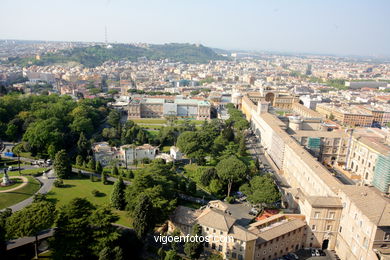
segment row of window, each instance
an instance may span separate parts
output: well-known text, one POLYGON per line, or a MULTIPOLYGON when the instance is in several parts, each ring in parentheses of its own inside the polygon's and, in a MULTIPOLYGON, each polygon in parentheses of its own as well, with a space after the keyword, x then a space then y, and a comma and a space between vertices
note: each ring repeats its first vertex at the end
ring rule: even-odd
MULTIPOLYGON (((292 251, 294 251, 294 246, 291 246, 291 250, 290 251, 288 247, 287 246, 285 250, 280 250, 280 255, 286 254, 292 251)), ((268 258, 268 260, 272 258, 276 258, 278 255, 278 254, 276 251, 272 257, 272 255, 268 255, 268 257, 263 257, 262 260, 267 260, 268 258)), ((297 245, 299 244, 295 245, 295 251, 299 249, 299 245, 297 245)), ((260 253, 257 253, 257 257, 255 258, 259 258, 260 257, 260 253)), ((265 255, 267 254, 266 250, 264 250, 263 254, 265 255)), ((303 249, 303 244, 302 247, 303 249)))
MULTIPOLYGON (((327 220, 328 219, 334 219, 335 217, 335 212, 328 212, 327 220)), ((314 217, 315 219, 319 219, 321 214, 321 212, 315 212, 314 217)))
MULTIPOLYGON (((326 227, 326 231, 332 231, 332 225, 327 225, 326 227)), ((312 229, 311 227, 312 231, 316 231, 317 230, 317 226, 316 225, 312 225, 312 229)))
MULTIPOLYGON (((238 254, 235 252, 231 252, 231 258, 236 259, 242 260, 243 259, 243 255, 239 254, 238 254)), ((211 249, 220 251, 221 253, 223 249, 222 245, 220 245, 219 244, 218 249, 215 243, 212 243, 211 245, 211 249)), ((204 246, 207 248, 209 248, 209 243, 205 242, 204 246)), ((230 253, 230 252, 228 249, 226 252, 226 255, 229 255, 230 253)), ((240 251, 242 251, 241 248, 240 251)))
MULTIPOLYGON (((295 235, 295 234, 300 232, 303 229, 301 228, 294 230, 293 231, 276 238, 264 243, 257 245, 258 249, 261 249, 263 247, 267 247, 267 245, 272 245, 274 242, 277 243, 279 242, 279 239, 282 240, 286 237, 287 238, 289 238, 291 236, 295 235)), ((276 247, 277 249, 277 246, 276 247)))

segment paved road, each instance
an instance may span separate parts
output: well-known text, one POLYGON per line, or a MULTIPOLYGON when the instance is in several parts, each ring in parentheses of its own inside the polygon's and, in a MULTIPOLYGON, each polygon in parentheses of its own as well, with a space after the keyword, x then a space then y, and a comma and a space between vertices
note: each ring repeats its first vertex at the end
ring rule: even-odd
MULTIPOLYGON (((37 193, 44 194, 48 193, 51 189, 56 178, 54 175, 54 171, 52 170, 50 170, 47 175, 47 179, 42 176, 35 178, 39 180, 42 185, 40 189, 39 189, 37 193)), ((11 208, 13 212, 20 210, 29 205, 33 202, 33 197, 31 197, 14 205, 9 207, 10 208, 11 208)))

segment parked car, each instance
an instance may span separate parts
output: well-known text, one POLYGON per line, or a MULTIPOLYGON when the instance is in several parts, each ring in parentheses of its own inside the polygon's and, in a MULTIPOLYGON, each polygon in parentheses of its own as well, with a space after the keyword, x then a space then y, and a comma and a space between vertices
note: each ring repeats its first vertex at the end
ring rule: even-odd
POLYGON ((321 250, 318 250, 320 254, 320 256, 326 256, 326 254, 323 250, 319 249, 321 250))
POLYGON ((8 171, 13 171, 17 169, 16 167, 10 166, 8 167, 8 171))
POLYGON ((311 249, 310 252, 312 257, 315 257, 316 255, 316 253, 314 249, 311 249))
POLYGON ((319 250, 317 249, 315 249, 315 256, 321 256, 319 250))
POLYGON ((299 260, 298 254, 297 256, 295 253, 290 253, 286 255, 292 259, 299 260))

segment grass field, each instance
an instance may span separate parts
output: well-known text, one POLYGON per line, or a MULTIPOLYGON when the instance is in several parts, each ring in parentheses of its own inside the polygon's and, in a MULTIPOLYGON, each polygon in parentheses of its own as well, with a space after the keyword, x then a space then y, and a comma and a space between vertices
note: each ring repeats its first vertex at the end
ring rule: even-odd
POLYGON ((28 176, 27 176, 29 183, 25 186, 19 189, 12 192, 8 192, 2 193, 0 195, 0 209, 2 209, 13 205, 26 199, 30 197, 39 190, 40 186, 40 183, 32 177, 28 176))
POLYGON ((163 127, 164 127, 163 125, 159 125, 147 124, 138 124, 140 127, 148 129, 159 130, 163 127))
MULTIPOLYGON (((0 191, 2 191, 15 188, 20 185, 22 184, 22 180, 18 178, 14 178, 10 181, 12 181, 11 185, 5 186, 7 187, 0 186, 0 191)), ((2 183, 2 180, 0 180, 0 183, 2 183)))
POLYGON ((157 119, 147 118, 143 118, 141 119, 132 119, 131 121, 135 122, 137 124, 166 124, 167 122, 167 120, 165 119, 157 119))
MULTIPOLYGON (((101 182, 96 181, 92 182, 87 178, 74 178, 72 179, 64 180, 64 187, 59 188, 55 187, 48 193, 48 199, 55 201, 57 204, 57 208, 68 203, 73 199, 77 197, 89 199, 88 200, 92 203, 96 205, 108 206, 110 203, 110 197, 113 186, 112 184, 105 185, 101 182), (98 190, 100 193, 100 195, 96 197, 92 195, 92 190, 98 190)), ((114 212, 118 214, 120 218, 116 223, 127 226, 131 226, 131 219, 126 216, 126 211, 119 211, 115 210, 114 212)))
POLYGON ((154 138, 158 136, 159 130, 154 130, 146 129, 149 134, 151 138, 154 138))
POLYGON ((34 176, 39 175, 43 173, 43 171, 45 171, 48 169, 46 168, 35 168, 33 169, 29 169, 23 170, 20 172, 24 175, 32 175, 34 176))

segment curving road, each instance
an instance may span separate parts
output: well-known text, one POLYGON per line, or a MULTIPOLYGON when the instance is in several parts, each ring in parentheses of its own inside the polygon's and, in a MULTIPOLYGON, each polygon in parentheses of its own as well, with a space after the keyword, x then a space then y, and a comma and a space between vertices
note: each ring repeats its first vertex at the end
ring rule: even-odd
MULTIPOLYGON (((36 178, 42 185, 40 189, 38 190, 36 194, 45 194, 49 191, 50 191, 56 178, 54 174, 54 171, 51 169, 47 174, 47 178, 45 178, 42 176, 36 177, 36 178)), ((8 208, 12 209, 12 212, 15 212, 20 210, 29 205, 33 202, 33 196, 12 206, 8 207, 8 208)))

